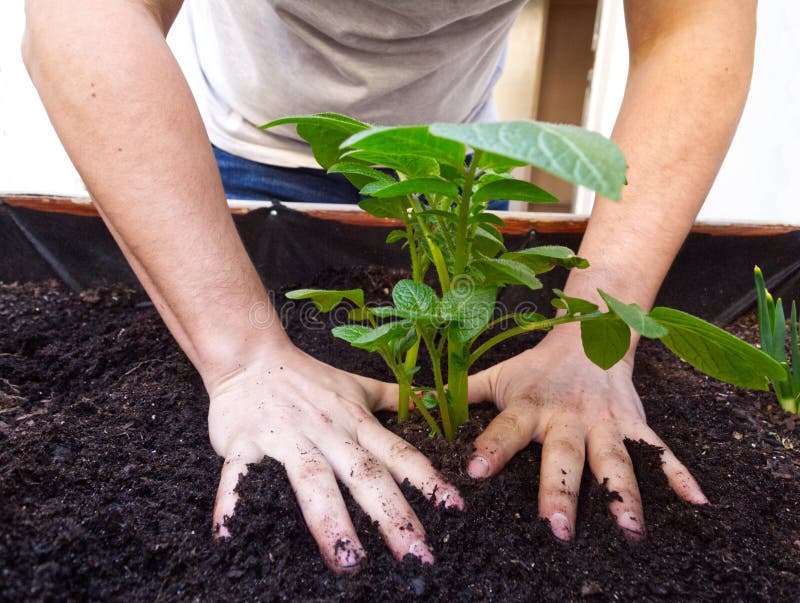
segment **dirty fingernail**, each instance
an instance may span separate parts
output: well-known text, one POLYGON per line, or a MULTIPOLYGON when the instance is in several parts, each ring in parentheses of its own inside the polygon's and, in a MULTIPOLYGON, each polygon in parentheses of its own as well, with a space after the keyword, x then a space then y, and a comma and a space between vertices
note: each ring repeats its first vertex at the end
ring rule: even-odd
POLYGON ((350 569, 358 566, 364 558, 364 550, 349 538, 341 538, 335 543, 334 550, 337 565, 341 568, 346 569, 350 569))
POLYGON ((638 541, 644 539, 644 528, 643 526, 635 514, 631 512, 624 512, 618 519, 618 524, 625 532, 626 537, 631 540, 638 541))
POLYGON ((444 504, 445 509, 457 508, 455 509, 464 510, 464 502, 460 495, 456 492, 445 492, 440 496, 439 504, 444 504))
POLYGON ((423 541, 419 540, 412 543, 409 548, 409 553, 414 556, 420 559, 423 563, 430 564, 434 563, 434 558, 428 546, 423 541))
POLYGON ((567 542, 571 540, 572 532, 569 520, 563 513, 554 513, 549 519, 552 532, 557 539, 567 542))
POLYGON ((469 475, 474 478, 479 478, 486 477, 489 472, 489 463, 484 457, 478 456, 474 456, 469 462, 467 469, 469 475))

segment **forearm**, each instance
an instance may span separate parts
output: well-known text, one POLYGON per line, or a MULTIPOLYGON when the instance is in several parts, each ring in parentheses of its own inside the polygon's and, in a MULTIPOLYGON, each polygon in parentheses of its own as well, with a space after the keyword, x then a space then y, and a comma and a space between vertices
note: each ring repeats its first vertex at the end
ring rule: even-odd
POLYGON ((165 41, 164 20, 138 2, 28 2, 24 53, 28 69, 59 136, 89 190, 170 327, 208 385, 246 363, 257 341, 272 344, 286 340, 277 319, 269 329, 256 329, 248 315, 255 303, 272 311, 259 278, 242 245, 229 214, 215 161, 192 95, 165 41))
POLYGON ((646 9, 631 1, 626 6, 631 42, 631 64, 623 103, 612 136, 622 149, 629 163, 628 181, 619 203, 597 198, 579 254, 591 261, 589 270, 572 272, 565 290, 568 294, 595 299, 598 287, 626 301, 650 307, 711 186, 731 140, 746 100, 752 67, 755 20, 754 2, 726 3, 698 2, 684 11, 675 3, 678 22, 668 26, 666 35, 647 30, 648 15, 641 14, 660 3, 654 0, 646 9))

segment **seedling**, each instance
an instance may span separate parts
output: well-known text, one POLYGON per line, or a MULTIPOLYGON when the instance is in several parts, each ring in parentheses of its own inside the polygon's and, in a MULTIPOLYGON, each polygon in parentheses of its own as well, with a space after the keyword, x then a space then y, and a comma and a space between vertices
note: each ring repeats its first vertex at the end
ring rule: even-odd
POLYGON ((789 338, 788 345, 791 365, 788 361, 786 352, 787 338, 787 330, 786 319, 781 298, 775 301, 767 289, 763 275, 760 269, 757 265, 754 269, 754 275, 757 298, 759 328, 762 350, 781 365, 783 369, 780 379, 771 379, 773 390, 782 408, 789 412, 797 414, 800 410, 800 351, 796 303, 792 300, 789 323, 789 338))
POLYGON ((630 345, 631 329, 665 343, 675 354, 715 378, 745 387, 768 390, 770 379, 783 378, 783 367, 765 353, 702 320, 673 309, 658 307, 648 313, 599 290, 607 311, 588 301, 570 297, 555 289, 552 304, 560 313, 552 318, 533 312, 512 312, 496 316, 497 289, 507 285, 523 285, 534 291, 543 287, 537 276, 554 268, 585 269, 589 263, 564 246, 544 246, 509 252, 499 229, 505 224, 498 215, 485 211, 489 200, 517 200, 532 203, 553 203, 557 198, 535 185, 515 179, 510 173, 513 168, 531 164, 574 184, 585 186, 608 198, 618 200, 625 181, 626 163, 622 152, 609 139, 575 126, 523 121, 497 123, 375 127, 343 115, 326 113, 288 117, 265 124, 264 128, 294 123, 300 137, 309 142, 317 162, 330 173, 344 174, 363 195, 360 207, 374 216, 394 219, 402 226, 388 234, 387 244, 402 243, 410 253, 412 277, 394 285, 391 305, 367 305, 362 290, 335 291, 303 289, 287 294, 292 299, 311 299, 321 311, 329 311, 347 299, 354 307, 350 313, 353 324, 334 327, 333 334, 356 347, 380 354, 399 383, 398 419, 408 418, 411 399, 434 433, 452 440, 455 430, 468 419, 467 388, 469 370, 486 351, 512 336, 569 322, 580 322, 584 350, 589 359, 606 370, 622 359, 630 345), (422 347, 432 361, 434 387, 416 388, 414 380, 422 347), (431 269, 435 274, 438 290, 422 282, 431 269), (495 334, 494 326, 514 325, 495 334), (439 420, 430 412, 438 406, 439 420))

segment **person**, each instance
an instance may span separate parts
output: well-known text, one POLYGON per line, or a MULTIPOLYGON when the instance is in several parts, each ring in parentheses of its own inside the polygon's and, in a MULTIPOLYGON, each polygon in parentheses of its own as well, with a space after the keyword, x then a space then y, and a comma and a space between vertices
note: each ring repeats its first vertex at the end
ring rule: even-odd
MULTIPOLYGON (((336 572, 357 569, 365 555, 337 487, 337 477, 378 525, 389 548, 399 559, 409 552, 426 562, 434 561, 424 530, 396 484, 405 478, 436 502, 463 508, 463 498, 418 451, 382 427, 371 413, 396 404, 393 386, 327 366, 294 348, 280 326, 260 280, 233 226, 208 133, 218 149, 258 164, 275 164, 280 184, 311 167, 306 150, 286 131, 263 134, 254 126, 285 114, 337 111, 379 124, 491 119, 490 93, 506 34, 521 3, 504 0, 410 3, 350 0, 335 3, 277 0, 192 3, 193 18, 207 18, 195 31, 198 61, 212 94, 199 100, 206 124, 164 39, 182 3, 178 0, 131 0, 126 2, 27 0, 23 58, 56 130, 105 221, 174 336, 201 375, 209 395, 209 434, 214 450, 224 458, 213 517, 216 534, 229 536, 223 520, 234 513, 236 480, 265 455, 283 463, 305 519, 326 563, 336 572), (247 316, 255 304, 268 308, 274 327, 257 330, 247 316)), ((565 293, 599 302, 596 288, 648 308, 704 200, 732 138, 749 89, 754 48, 756 0, 627 0, 625 4, 631 63, 623 102, 612 136, 629 160, 628 184, 619 203, 597 198, 579 253, 592 261, 591 269, 570 273, 565 293)), ((663 467, 672 489, 684 500, 698 505, 709 502, 690 473, 648 425, 632 380, 636 335, 624 360, 606 372, 584 358, 578 330, 568 325, 557 327, 537 346, 471 377, 471 399, 493 401, 501 412, 478 438, 466 469, 475 479, 493 477, 516 452, 535 440, 543 445, 538 511, 560 541, 574 539, 577 495, 585 461, 596 478, 621 495, 609 507, 624 535, 635 542, 646 535, 641 498, 623 438, 640 439, 664 448, 663 467)))

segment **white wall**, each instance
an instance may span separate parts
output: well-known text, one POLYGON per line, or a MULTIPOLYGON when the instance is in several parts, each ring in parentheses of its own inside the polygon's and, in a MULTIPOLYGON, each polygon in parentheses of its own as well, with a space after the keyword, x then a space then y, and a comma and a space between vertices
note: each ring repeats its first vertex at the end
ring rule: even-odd
MULTIPOLYGON (((800 224, 800 175, 794 164, 800 156, 800 69, 796 66, 800 56, 800 0, 762 0, 759 4, 754 74, 749 98, 732 146, 698 219, 706 221, 746 221, 800 224)), ((621 0, 602 0, 598 45, 591 92, 586 114, 586 126, 606 134, 610 134, 622 97, 628 65, 626 34, 621 0)), ((576 200, 576 212, 583 213, 590 211, 592 195, 586 191, 580 191, 576 200)))
MULTIPOLYGON (((756 63, 751 94, 735 141, 700 217, 705 220, 780 222, 800 224, 800 170, 794 169, 794 160, 800 157, 800 71, 796 64, 800 56, 800 0, 761 0, 758 11, 759 25, 756 53, 756 63)), ((19 47, 24 21, 22 1, 0 2, 0 193, 27 192, 73 195, 84 194, 82 184, 63 151, 21 63, 19 47)), ((586 117, 586 125, 605 133, 610 132, 621 98, 627 67, 627 51, 620 0, 603 0, 602 17, 600 24, 594 82, 586 117)), ((184 30, 179 25, 170 41, 180 55, 185 44, 184 30)), ((579 194, 577 209, 584 212, 590 207, 590 196, 579 194)))

